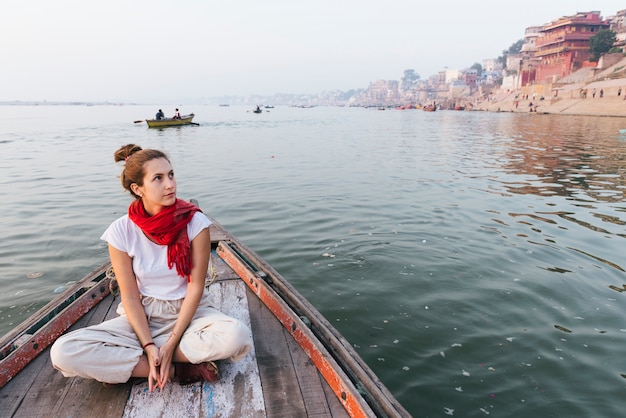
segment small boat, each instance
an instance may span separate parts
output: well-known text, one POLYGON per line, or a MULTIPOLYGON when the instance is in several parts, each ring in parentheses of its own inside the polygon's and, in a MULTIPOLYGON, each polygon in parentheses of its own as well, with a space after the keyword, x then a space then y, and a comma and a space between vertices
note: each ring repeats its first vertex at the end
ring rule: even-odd
POLYGON ((262 109, 257 107, 254 111, 253 109, 253 113, 258 113, 256 114, 262 113, 262 109))
POLYGON ((436 111, 436 105, 434 104, 430 105, 428 105, 423 107, 422 110, 430 112, 436 111))
POLYGON ((294 417, 315 416, 338 417, 411 417, 381 382, 342 335, 276 271, 255 253, 212 219, 211 233, 212 252, 207 284, 209 294, 216 308, 246 323, 252 331, 254 346, 250 354, 237 363, 218 362, 222 378, 216 383, 203 382, 184 386, 172 382, 161 391, 149 393, 146 378, 106 387, 96 381, 77 378, 66 378, 52 367, 48 347, 65 331, 96 324, 116 316, 115 309, 119 301, 116 284, 108 261, 78 282, 0 340, 0 416, 32 416, 185 417, 213 416, 230 417, 294 417))
POLYGON ((465 106, 460 105, 456 105, 455 107, 454 105, 454 110, 459 111, 465 110, 465 106))
POLYGON ((186 125, 193 124, 192 120, 195 115, 193 114, 183 115, 179 118, 164 118, 159 120, 155 119, 147 119, 146 122, 149 127, 165 127, 186 125))

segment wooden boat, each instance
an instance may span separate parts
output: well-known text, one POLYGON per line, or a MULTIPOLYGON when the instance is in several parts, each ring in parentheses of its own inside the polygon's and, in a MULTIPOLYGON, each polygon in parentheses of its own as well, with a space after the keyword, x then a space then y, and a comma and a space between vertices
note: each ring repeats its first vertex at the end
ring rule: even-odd
POLYGON ((192 120, 195 115, 193 114, 183 115, 179 118, 164 118, 159 120, 155 119, 147 119, 146 122, 149 127, 162 127, 179 126, 184 125, 193 124, 192 120))
POLYGON ((436 111, 436 105, 432 104, 433 105, 427 105, 422 108, 422 110, 430 112, 432 112, 436 111))
POLYGON ((209 294, 218 309, 247 323, 253 333, 254 347, 250 354, 238 363, 218 362, 222 377, 218 383, 206 382, 183 386, 171 382, 163 391, 148 392, 146 379, 141 379, 107 387, 95 381, 78 378, 66 378, 51 366, 48 346, 65 331, 91 325, 116 316, 115 309, 119 301, 109 262, 103 264, 0 340, 0 416, 129 417, 194 417, 205 416, 238 417, 404 417, 410 416, 335 328, 277 272, 256 254, 214 221, 211 230, 213 252, 208 283, 209 294))

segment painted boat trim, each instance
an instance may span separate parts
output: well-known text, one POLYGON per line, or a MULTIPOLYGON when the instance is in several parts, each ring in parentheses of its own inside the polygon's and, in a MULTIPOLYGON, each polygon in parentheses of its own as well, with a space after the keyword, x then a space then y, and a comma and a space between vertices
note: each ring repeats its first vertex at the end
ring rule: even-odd
POLYGON ((69 328, 103 299, 110 294, 109 279, 106 275, 106 270, 110 267, 110 263, 106 263, 97 269, 56 298, 39 311, 38 320, 34 322, 28 320, 1 339, 6 343, 0 348, 0 389, 69 328))

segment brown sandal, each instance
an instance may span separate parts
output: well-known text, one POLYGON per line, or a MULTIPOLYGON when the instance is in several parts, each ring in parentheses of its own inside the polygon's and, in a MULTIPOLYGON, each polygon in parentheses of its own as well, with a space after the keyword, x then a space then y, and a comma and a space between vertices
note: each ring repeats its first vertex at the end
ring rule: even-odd
POLYGON ((181 385, 185 385, 203 381, 214 382, 218 381, 220 377, 217 365, 213 362, 209 361, 204 363, 197 364, 183 363, 174 363, 175 369, 175 378, 181 385))

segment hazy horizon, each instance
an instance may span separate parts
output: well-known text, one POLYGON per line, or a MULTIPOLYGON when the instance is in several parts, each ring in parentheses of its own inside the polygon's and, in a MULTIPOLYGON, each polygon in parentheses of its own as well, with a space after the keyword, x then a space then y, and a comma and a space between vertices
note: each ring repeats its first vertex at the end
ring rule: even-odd
POLYGON ((332 2, 325 0, 305 3, 276 0, 261 2, 196 2, 185 0, 174 3, 161 0, 125 2, 117 0, 101 3, 64 0, 53 1, 8 2, 0 16, 0 33, 6 41, 0 47, 4 62, 0 84, 0 101, 51 101, 173 103, 219 97, 288 94, 316 95, 325 91, 363 89, 376 80, 398 80, 406 69, 414 69, 423 79, 445 69, 463 69, 489 58, 495 58, 524 36, 524 29, 580 12, 597 11, 605 18, 625 8, 626 4, 613 0, 559 0, 547 2, 529 0, 512 13, 502 2, 490 0, 478 3, 459 1, 419 3, 405 0, 393 0, 389 2, 356 1, 332 2))

